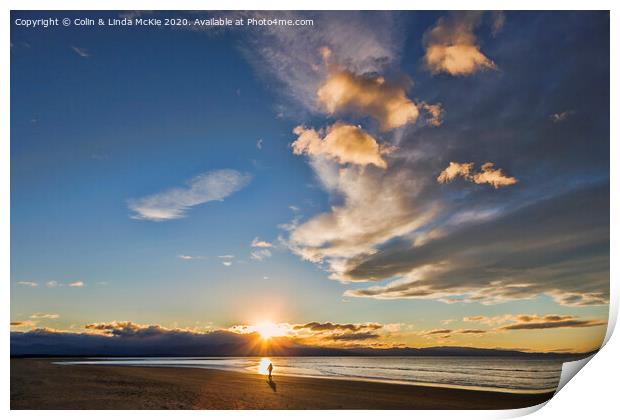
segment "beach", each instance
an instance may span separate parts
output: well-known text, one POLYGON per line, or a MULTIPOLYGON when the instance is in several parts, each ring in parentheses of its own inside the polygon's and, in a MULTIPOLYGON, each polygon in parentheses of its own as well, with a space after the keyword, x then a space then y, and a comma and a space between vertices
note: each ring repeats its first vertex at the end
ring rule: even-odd
POLYGON ((538 394, 520 394, 345 380, 309 378, 275 375, 270 383, 264 375, 212 369, 81 365, 59 365, 54 363, 65 359, 24 359, 12 358, 11 363, 11 409, 506 409, 527 407, 541 403, 551 398, 552 393, 538 394))

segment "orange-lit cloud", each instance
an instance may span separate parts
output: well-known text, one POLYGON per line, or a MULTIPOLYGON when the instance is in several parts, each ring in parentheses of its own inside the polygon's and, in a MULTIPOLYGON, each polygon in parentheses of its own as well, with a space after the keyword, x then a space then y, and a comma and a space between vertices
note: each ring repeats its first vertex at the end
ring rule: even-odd
POLYGON ((474 31, 480 21, 480 13, 463 13, 453 15, 448 18, 440 18, 434 27, 427 32, 424 37, 424 43, 426 51, 424 58, 425 66, 433 73, 447 73, 454 76, 465 76, 481 70, 498 68, 495 64, 481 52, 474 31))
POLYGON ((364 116, 370 116, 379 123, 381 130, 388 131, 416 121, 419 115, 419 110, 415 103, 406 97, 406 89, 410 82, 393 83, 387 82, 382 76, 360 76, 345 70, 339 70, 329 74, 326 79, 318 88, 317 96, 320 107, 330 114, 348 112, 364 116))
POLYGON ((36 326, 36 321, 25 320, 23 321, 19 320, 21 321, 11 321, 10 324, 11 329, 32 328, 36 326))
POLYGON ((429 104, 425 102, 421 102, 419 105, 421 109, 427 114, 426 120, 427 124, 433 127, 440 126, 443 122, 443 117, 444 111, 441 106, 441 104, 429 104))
POLYGON ((302 126, 295 127, 294 132, 299 137, 292 144, 293 152, 298 155, 305 154, 313 156, 323 156, 343 164, 350 163, 363 166, 368 165, 373 165, 383 169, 387 168, 387 164, 381 156, 388 153, 389 149, 380 146, 375 139, 359 127, 342 123, 336 123, 327 129, 327 133, 323 139, 320 132, 313 129, 308 129, 302 126))
POLYGON ((503 187, 515 184, 519 181, 516 178, 507 176, 503 173, 502 169, 494 168, 494 163, 488 162, 481 166, 480 171, 476 173, 472 173, 473 163, 464 163, 450 162, 449 166, 441 172, 437 178, 438 183, 447 183, 452 181, 458 177, 461 177, 471 182, 478 184, 488 184, 497 189, 503 187))
POLYGON ((438 183, 445 183, 450 182, 460 176, 467 179, 469 178, 473 167, 473 163, 464 163, 450 162, 449 166, 441 172, 437 179, 438 183))
POLYGON ((595 319, 581 319, 576 316, 572 315, 544 314, 546 315, 530 314, 504 314, 506 315, 487 316, 481 315, 464 317, 462 321, 492 325, 499 325, 494 331, 525 330, 561 328, 581 328, 606 325, 606 321, 595 319))

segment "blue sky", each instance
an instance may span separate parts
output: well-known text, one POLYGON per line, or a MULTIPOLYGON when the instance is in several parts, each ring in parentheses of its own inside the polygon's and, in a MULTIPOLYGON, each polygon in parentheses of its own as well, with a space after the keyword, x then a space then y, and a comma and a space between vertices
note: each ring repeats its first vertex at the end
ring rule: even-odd
MULTIPOLYGON (((158 28, 11 28, 11 312, 17 328, 46 327, 78 332, 87 323, 129 320, 141 325, 158 324, 171 328, 226 328, 266 321, 291 324, 318 321, 394 324, 386 333, 385 342, 423 345, 443 343, 514 347, 526 337, 525 348, 537 348, 540 337, 551 337, 555 347, 582 349, 600 342, 605 326, 578 328, 561 326, 463 338, 464 334, 427 339, 423 333, 446 325, 470 327, 463 317, 515 314, 561 314, 583 322, 607 318, 609 254, 609 15, 604 13, 507 13, 463 14, 415 13, 301 14, 315 19, 315 27, 205 30, 158 28), (335 128, 339 122, 369 135, 368 145, 386 168, 356 160, 369 150, 347 154, 363 140, 340 152, 335 128), (214 187, 208 186, 184 208, 179 196, 197 176, 214 177, 226 170, 245 181, 216 181, 226 192, 210 202, 214 187), (435 62, 429 53, 447 45, 446 36, 461 43, 470 67, 451 68, 445 54, 435 62), (169 211, 171 199, 182 217, 139 219, 131 203, 152 204, 152 198, 169 211), (354 92, 351 100, 334 96, 331 83, 343 83, 350 91, 375 92, 370 104, 354 92), (452 162, 472 165, 443 184, 435 180, 452 162), (499 185, 485 179, 484 163, 493 162, 499 185), (304 132, 313 138, 296 155, 292 146, 304 132), (495 244, 469 241, 466 229, 495 244), (558 209, 565 209, 555 223, 547 218, 558 209), (253 239, 269 242, 266 247, 252 247, 253 239), (431 122, 431 109, 439 110, 437 124, 431 122), (593 220, 582 221, 587 208, 593 220), (58 315, 39 319, 37 313, 58 315)), ((38 13, 13 13, 11 18, 38 18, 38 13)))

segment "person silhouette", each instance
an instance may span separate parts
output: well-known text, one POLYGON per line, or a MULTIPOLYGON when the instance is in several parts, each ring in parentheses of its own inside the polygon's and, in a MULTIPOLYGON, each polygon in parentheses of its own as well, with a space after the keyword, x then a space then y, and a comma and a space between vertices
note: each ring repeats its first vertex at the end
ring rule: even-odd
POLYGON ((273 365, 274 364, 270 363, 267 369, 268 371, 268 376, 271 381, 272 376, 273 366, 273 365))

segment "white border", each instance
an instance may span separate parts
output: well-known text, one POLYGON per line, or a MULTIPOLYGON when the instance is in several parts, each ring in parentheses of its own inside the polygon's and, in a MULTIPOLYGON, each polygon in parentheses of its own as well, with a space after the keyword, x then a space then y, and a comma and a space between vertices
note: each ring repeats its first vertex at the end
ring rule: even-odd
MULTIPOLYGON (((552 2, 548 0, 497 1, 481 0, 462 1, 438 0, 430 2, 418 2, 399 0, 385 0, 381 1, 359 0, 349 2, 329 0, 297 0, 293 2, 278 0, 253 0, 219 1, 178 0, 174 2, 137 0, 92 0, 88 2, 73 0, 58 0, 52 3, 41 0, 8 0, 3 2, 2 43, 4 50, 0 72, 3 82, 0 118, 4 134, 0 137, 2 146, 0 154, 0 260, 5 302, 3 321, 7 329, 10 321, 10 205, 9 110, 10 10, 235 10, 462 10, 612 10, 611 17, 611 116, 617 115, 617 83, 618 61, 617 52, 618 18, 613 6, 617 2, 601 0, 552 2)), ((616 383, 620 373, 616 356, 619 352, 618 339, 610 338, 616 322, 618 309, 617 303, 618 289, 617 282, 613 280, 617 271, 618 251, 617 237, 618 224, 611 218, 611 286, 610 325, 605 340, 606 345, 579 375, 580 379, 571 382, 548 403, 546 408, 530 416, 537 419, 560 418, 567 419, 608 418, 610 413, 617 411, 616 383)), ((171 414, 181 418, 240 418, 251 417, 257 420, 294 417, 310 419, 317 417, 353 416, 363 419, 374 419, 379 413, 371 411, 303 411, 292 413, 285 411, 188 411, 170 413, 165 411, 117 411, 113 415, 119 418, 145 418, 152 419, 169 418, 171 414)), ((393 418, 457 418, 465 419, 504 418, 525 415, 542 407, 528 409, 495 411, 390 411, 385 413, 393 418)), ((618 174, 620 170, 616 165, 618 148, 613 140, 610 147, 611 159, 611 214, 617 214, 620 207, 618 197, 618 174)), ((84 417, 80 411, 11 411, 11 416, 18 418, 34 418, 43 415, 47 418, 61 420, 84 417)), ((3 335, 3 372, 2 393, 5 409, 9 410, 10 381, 9 368, 9 333, 3 335)), ((93 419, 108 419, 111 413, 100 411, 89 411, 88 416, 93 419)), ((611 139, 619 139, 616 119, 611 119, 611 139)))

